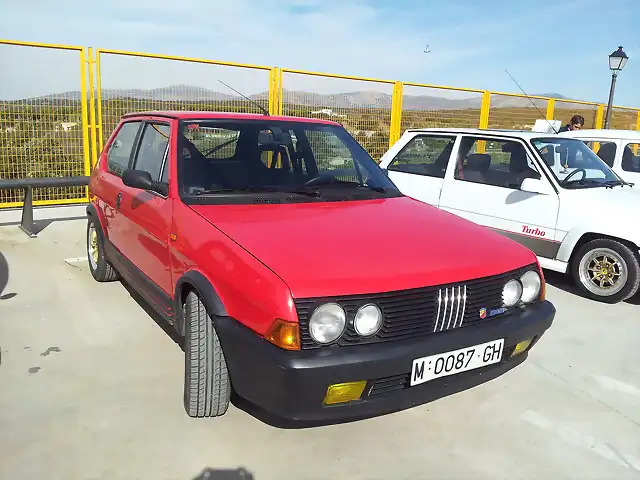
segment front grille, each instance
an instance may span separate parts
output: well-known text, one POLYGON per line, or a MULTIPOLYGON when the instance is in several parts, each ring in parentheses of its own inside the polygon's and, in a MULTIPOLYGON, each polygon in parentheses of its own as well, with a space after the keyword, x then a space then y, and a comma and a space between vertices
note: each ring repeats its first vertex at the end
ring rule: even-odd
MULTIPOLYGON (((316 307, 328 301, 337 302, 344 308, 347 316, 347 324, 344 334, 334 345, 342 346, 391 341, 418 337, 477 324, 479 322, 490 321, 492 311, 502 308, 502 289, 508 279, 520 277, 525 271, 535 268, 535 264, 525 267, 494 276, 481 278, 458 283, 366 295, 356 295, 317 299, 297 299, 295 303, 300 325, 301 345, 303 349, 320 348, 310 337, 308 323, 311 315, 316 307), (368 303, 376 303, 383 313, 383 324, 380 330, 374 337, 362 338, 354 331, 353 320, 358 309, 368 303)), ((507 309, 501 316, 510 313, 507 309)))
MULTIPOLYGON (((368 393, 368 398, 404 390, 410 387, 410 378, 411 372, 403 374, 379 378, 368 382, 366 389, 368 393)), ((496 365, 504 363, 509 360, 512 354, 515 349, 515 345, 504 348, 501 361, 497 364, 488 365, 481 368, 493 367, 496 365)))

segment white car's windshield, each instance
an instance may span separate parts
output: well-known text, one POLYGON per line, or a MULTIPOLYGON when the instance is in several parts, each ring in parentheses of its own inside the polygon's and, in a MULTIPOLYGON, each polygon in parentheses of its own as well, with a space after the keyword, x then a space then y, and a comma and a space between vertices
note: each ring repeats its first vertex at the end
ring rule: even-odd
POLYGON ((582 141, 574 139, 551 137, 535 138, 531 142, 546 163, 562 188, 568 189, 606 187, 624 184, 608 165, 604 162, 587 146, 582 141))

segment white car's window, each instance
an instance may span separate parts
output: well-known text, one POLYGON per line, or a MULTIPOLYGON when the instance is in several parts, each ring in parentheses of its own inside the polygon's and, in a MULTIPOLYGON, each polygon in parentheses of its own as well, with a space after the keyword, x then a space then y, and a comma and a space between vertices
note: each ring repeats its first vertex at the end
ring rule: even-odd
POLYGON ((615 142, 591 141, 585 141, 584 143, 605 162, 608 166, 613 167, 616 154, 617 147, 615 142))
POLYGON ((629 172, 640 173, 640 143, 628 143, 624 148, 622 156, 622 169, 629 172))
POLYGON ((498 140, 480 137, 464 137, 461 143, 454 176, 457 180, 513 189, 519 189, 525 178, 541 178, 540 174, 531 159, 527 154, 523 144, 515 140, 498 140))
POLYGON ((576 139, 553 137, 542 137, 533 139, 531 143, 550 166, 550 170, 562 188, 572 189, 579 188, 590 188, 617 185, 623 184, 619 178, 604 161, 589 148, 583 141, 576 139), (553 164, 550 163, 553 158, 553 164))
POLYGON ((390 171, 395 171, 428 176, 439 178, 444 178, 446 170, 455 140, 455 136, 444 136, 418 135, 410 140, 397 155, 390 164, 387 169, 390 171))

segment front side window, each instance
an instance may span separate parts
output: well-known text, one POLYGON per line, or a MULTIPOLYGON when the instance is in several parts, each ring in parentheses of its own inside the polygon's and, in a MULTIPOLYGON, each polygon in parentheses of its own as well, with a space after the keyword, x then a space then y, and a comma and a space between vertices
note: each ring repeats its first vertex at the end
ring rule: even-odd
POLYGON ((459 150, 456 167, 454 173, 454 178, 462 181, 514 189, 519 189, 525 178, 541 178, 539 171, 527 153, 523 144, 516 140, 498 140, 490 138, 476 137, 463 137, 459 150))
MULTIPOLYGON (((617 146, 615 142, 597 141, 585 141, 585 144, 605 162, 609 167, 613 167, 616 155, 617 146)), ((582 157, 579 154, 578 157, 582 157)))
POLYGON ((268 196, 287 202, 301 201, 323 201, 337 198, 350 200, 402 195, 364 149, 341 126, 316 123, 274 120, 266 116, 264 120, 191 120, 182 122, 179 130, 178 185, 180 193, 186 201, 197 199, 198 203, 255 202, 249 197, 259 195, 262 201, 268 196))
POLYGON ((562 188, 572 189, 579 188, 589 188, 622 185, 620 180, 607 164, 582 141, 575 139, 552 137, 542 137, 531 140, 532 144, 544 159, 553 159, 553 165, 550 170, 562 188))
POLYGON ((153 180, 160 180, 160 178, 164 164, 169 140, 170 127, 166 124, 147 123, 144 128, 133 168, 136 170, 147 171, 153 180))
POLYGON ((388 166, 388 170, 434 177, 439 178, 444 178, 447 166, 455 141, 455 137, 449 136, 435 136, 419 135, 412 138, 402 149, 388 166))
POLYGON ((629 143, 623 148, 622 158, 622 162, 621 166, 624 171, 636 173, 640 173, 640 143, 629 143))
POLYGON ((141 122, 137 121, 124 123, 119 130, 109 148, 107 156, 107 170, 115 175, 120 176, 128 167, 131 154, 141 122))

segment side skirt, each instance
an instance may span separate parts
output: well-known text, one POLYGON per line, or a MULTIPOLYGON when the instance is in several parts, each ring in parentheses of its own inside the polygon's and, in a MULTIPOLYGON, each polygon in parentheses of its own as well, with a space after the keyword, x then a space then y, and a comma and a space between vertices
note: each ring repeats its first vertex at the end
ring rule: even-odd
POLYGON ((119 272, 134 288, 152 307, 164 320, 174 325, 175 319, 174 303, 172 298, 168 295, 154 282, 121 253, 106 237, 104 241, 105 254, 119 272))

